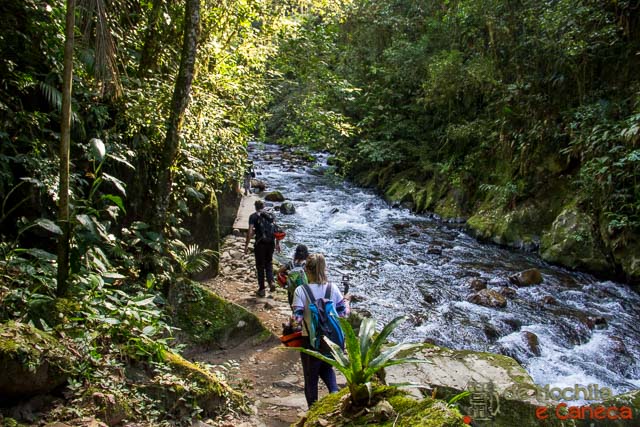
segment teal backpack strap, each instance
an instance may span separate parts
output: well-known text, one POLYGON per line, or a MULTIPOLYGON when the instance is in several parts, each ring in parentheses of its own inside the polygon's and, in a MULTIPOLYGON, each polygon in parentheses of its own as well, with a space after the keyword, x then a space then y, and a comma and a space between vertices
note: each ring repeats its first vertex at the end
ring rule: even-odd
POLYGON ((315 342, 316 340, 315 331, 312 327, 312 325, 307 324, 306 316, 307 310, 310 310, 309 306, 312 304, 315 304, 316 299, 314 298, 313 293, 311 289, 308 284, 304 284, 300 286, 303 290, 307 297, 308 302, 305 306, 305 318, 303 318, 303 322, 309 335, 309 342, 312 349, 316 349, 315 342))

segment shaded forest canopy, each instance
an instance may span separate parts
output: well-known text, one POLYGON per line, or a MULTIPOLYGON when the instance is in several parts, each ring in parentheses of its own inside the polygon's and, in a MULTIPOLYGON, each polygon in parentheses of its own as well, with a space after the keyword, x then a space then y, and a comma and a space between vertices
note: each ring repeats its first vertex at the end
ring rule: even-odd
MULTIPOLYGON (((195 285, 194 273, 217 273, 217 249, 238 201, 236 189, 245 168, 247 141, 256 139, 331 151, 339 173, 380 189, 389 199, 420 212, 433 211, 446 218, 465 217, 475 235, 503 244, 537 250, 549 261, 633 282, 640 281, 640 5, 639 1, 373 0, 221 0, 79 0, 72 10, 75 20, 72 64, 69 268, 66 288, 57 287, 55 247, 63 229, 55 217, 60 199, 59 149, 64 105, 63 82, 66 1, 25 0, 0 2, 0 236, 0 319, 4 328, 27 333, 27 322, 62 339, 77 357, 71 373, 74 400, 103 408, 109 402, 95 402, 86 390, 108 382, 121 367, 139 363, 149 372, 172 357, 175 316, 169 296, 195 285)), ((132 407, 155 409, 126 412, 128 418, 157 420, 201 413, 203 402, 165 415, 157 395, 140 389, 125 391, 132 407)), ((237 396, 222 386, 214 391, 227 397, 221 411, 240 405, 237 396)), ((197 403, 204 386, 191 383, 185 391, 197 403)))

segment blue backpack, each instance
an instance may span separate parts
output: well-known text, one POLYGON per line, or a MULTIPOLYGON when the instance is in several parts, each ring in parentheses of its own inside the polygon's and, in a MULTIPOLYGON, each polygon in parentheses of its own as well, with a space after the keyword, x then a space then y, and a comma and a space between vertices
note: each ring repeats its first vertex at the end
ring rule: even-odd
POLYGON ((312 291, 307 284, 303 284, 302 287, 306 295, 309 302, 305 309, 305 320, 310 319, 307 325, 307 330, 309 334, 310 348, 328 356, 332 355, 329 347, 323 339, 324 336, 344 350, 344 335, 339 322, 337 313, 334 302, 331 299, 331 292, 332 286, 328 285, 324 298, 315 299, 312 291))

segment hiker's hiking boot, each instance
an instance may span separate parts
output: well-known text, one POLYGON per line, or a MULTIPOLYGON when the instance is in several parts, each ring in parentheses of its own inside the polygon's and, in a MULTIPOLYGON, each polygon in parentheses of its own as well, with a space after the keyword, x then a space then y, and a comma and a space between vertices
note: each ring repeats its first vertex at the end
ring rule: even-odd
POLYGON ((266 295, 265 289, 263 288, 262 288, 260 289, 256 292, 256 295, 259 297, 265 297, 266 295))
POLYGON ((269 291, 271 292, 275 292, 277 288, 276 287, 272 282, 270 285, 269 283, 269 291))

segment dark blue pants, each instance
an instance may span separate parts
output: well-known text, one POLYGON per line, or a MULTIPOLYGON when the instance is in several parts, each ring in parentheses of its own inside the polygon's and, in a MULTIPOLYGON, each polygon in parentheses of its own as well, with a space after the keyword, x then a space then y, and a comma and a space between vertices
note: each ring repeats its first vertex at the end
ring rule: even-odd
POLYGON ((265 274, 267 282, 271 285, 274 282, 272 260, 275 247, 275 242, 269 242, 267 243, 259 242, 255 244, 254 251, 259 288, 260 289, 265 289, 265 274))
POLYGON ((305 396, 309 407, 318 400, 318 388, 319 378, 321 378, 327 387, 330 393, 338 392, 338 388, 336 380, 336 376, 332 366, 312 356, 302 353, 301 354, 301 360, 303 369, 305 386, 305 396))

